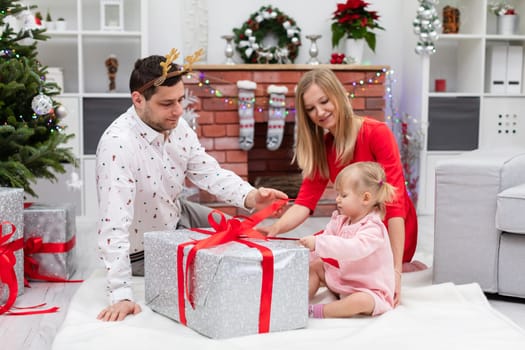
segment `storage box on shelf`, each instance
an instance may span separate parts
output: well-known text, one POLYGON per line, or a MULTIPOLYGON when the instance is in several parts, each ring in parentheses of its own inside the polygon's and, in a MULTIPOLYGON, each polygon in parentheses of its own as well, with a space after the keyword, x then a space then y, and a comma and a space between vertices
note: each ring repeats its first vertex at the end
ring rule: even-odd
MULTIPOLYGON (((428 57, 423 57, 422 100, 422 125, 428 126, 426 143, 422 152, 421 163, 420 199, 418 209, 419 213, 432 213, 434 209, 434 172, 436 164, 441 160, 451 158, 470 150, 488 148, 503 148, 509 146, 525 146, 525 138, 519 135, 525 116, 518 107, 525 102, 525 92, 522 85, 524 78, 523 55, 519 55, 525 45, 525 22, 520 20, 515 35, 497 35, 497 17, 488 10, 489 0, 459 0, 436 5, 442 20, 443 6, 451 5, 459 9, 461 19, 458 34, 441 34, 436 44, 436 53, 428 57), (503 90, 495 91, 492 87, 493 69, 501 70, 503 90), (493 59, 494 47, 503 47, 505 59, 493 59), (444 79, 446 83, 446 91, 435 91, 436 80, 444 79)), ((508 1, 513 5, 520 16, 525 15, 525 1, 508 1)))
POLYGON ((50 67, 60 67, 63 74, 63 91, 55 98, 66 107, 68 113, 63 122, 67 127, 67 132, 77 135, 68 146, 72 147, 79 160, 80 170, 67 166, 67 174, 59 176, 58 182, 38 181, 35 189, 39 196, 38 201, 50 203, 73 202, 77 208, 77 215, 95 215, 97 210, 95 185, 94 148, 104 128, 121 112, 130 105, 128 86, 129 74, 137 58, 147 55, 147 8, 148 4, 146 0, 122 0, 123 13, 122 30, 106 28, 102 31, 101 0, 73 0, 69 1, 49 0, 28 0, 27 5, 36 5, 40 11, 49 11, 54 19, 63 18, 68 22, 65 30, 47 30, 50 39, 38 43, 38 56, 43 65, 50 67), (111 54, 118 58, 118 69, 115 80, 116 91, 109 93, 109 79, 105 61, 111 54), (73 172, 79 173, 84 185, 89 185, 74 191, 63 191, 73 180, 73 172))

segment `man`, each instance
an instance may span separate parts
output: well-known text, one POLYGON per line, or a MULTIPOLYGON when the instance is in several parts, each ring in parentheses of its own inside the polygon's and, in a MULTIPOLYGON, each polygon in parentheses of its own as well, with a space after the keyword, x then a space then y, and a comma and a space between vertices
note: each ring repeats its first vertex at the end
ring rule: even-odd
POLYGON ((173 49, 166 57, 154 55, 137 61, 130 78, 130 91, 133 105, 110 125, 101 137, 97 150, 97 189, 99 201, 99 250, 106 267, 110 305, 102 310, 97 318, 106 321, 123 320, 127 315, 141 312, 140 306, 134 302, 131 286, 131 275, 144 275, 143 234, 147 231, 209 226, 206 219, 211 209, 179 199, 186 177, 202 189, 206 190, 226 202, 245 209, 262 208, 275 200, 288 198, 285 193, 276 190, 262 188, 256 189, 232 172, 221 168, 215 159, 206 154, 195 133, 181 117, 183 113, 184 86, 181 78, 202 53, 186 58, 189 63, 182 68, 173 63, 179 54, 173 49))

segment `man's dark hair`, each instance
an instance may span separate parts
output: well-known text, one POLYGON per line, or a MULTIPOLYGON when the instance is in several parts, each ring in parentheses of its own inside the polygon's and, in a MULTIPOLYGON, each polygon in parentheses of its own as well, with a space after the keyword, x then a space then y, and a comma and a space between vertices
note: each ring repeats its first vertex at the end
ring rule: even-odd
MULTIPOLYGON (((135 63, 133 71, 131 74, 129 86, 131 92, 140 90, 145 84, 158 78, 162 75, 162 68, 160 65, 161 62, 165 62, 166 60, 165 56, 153 55, 142 59, 138 59, 135 63)), ((182 80, 182 74, 180 74, 166 79, 160 86, 173 86, 182 80)), ((147 101, 156 91, 156 86, 153 85, 145 89, 142 93, 147 101)), ((174 63, 172 63, 167 73, 180 70, 180 66, 174 63)))

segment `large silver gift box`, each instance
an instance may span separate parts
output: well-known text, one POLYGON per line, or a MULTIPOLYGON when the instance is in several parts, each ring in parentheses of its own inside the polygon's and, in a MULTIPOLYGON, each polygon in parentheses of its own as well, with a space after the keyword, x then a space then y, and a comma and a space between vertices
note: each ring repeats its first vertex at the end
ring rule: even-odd
MULTIPOLYGON (((194 310, 186 299, 185 304, 185 314, 188 327, 206 336, 213 338, 225 338, 259 333, 259 318, 262 282, 261 251, 237 242, 229 242, 213 248, 198 250, 191 275, 195 304, 194 310)), ((250 240, 271 249, 274 258, 273 271, 273 284, 271 296, 271 307, 269 332, 291 330, 306 327, 308 319, 308 268, 309 252, 296 241, 276 240, 250 240)), ((144 239, 145 251, 145 284, 146 302, 154 311, 180 322, 178 301, 177 250, 178 245, 193 240, 199 240, 210 236, 187 230, 147 232, 144 239)), ((189 245, 184 248, 184 267, 188 253, 193 245, 189 245)))
MULTIPOLYGON (((8 244, 22 238, 24 229, 23 222, 24 190, 19 188, 10 188, 0 187, 0 222, 6 221, 15 225, 16 230, 14 234, 5 244, 8 244)), ((14 268, 17 280, 18 291, 17 295, 23 294, 24 290, 24 260, 23 249, 19 249, 14 252, 16 260, 14 268)), ((9 291, 8 286, 0 281, 0 303, 2 304, 7 300, 9 291)), ((11 226, 6 224, 2 228, 2 232, 4 236, 11 232, 11 226)))
MULTIPOLYGON (((41 238, 43 243, 71 243, 76 237, 75 207, 71 204, 51 205, 35 204, 23 210, 24 222, 24 239, 26 242, 31 239, 37 238, 41 238)), ((61 279, 71 279, 76 270, 77 264, 75 251, 77 251, 74 244, 71 249, 65 252, 51 253, 36 253, 30 255, 39 263, 38 273, 42 276, 61 279)), ((31 280, 45 280, 47 279, 33 278, 27 277, 31 280)))

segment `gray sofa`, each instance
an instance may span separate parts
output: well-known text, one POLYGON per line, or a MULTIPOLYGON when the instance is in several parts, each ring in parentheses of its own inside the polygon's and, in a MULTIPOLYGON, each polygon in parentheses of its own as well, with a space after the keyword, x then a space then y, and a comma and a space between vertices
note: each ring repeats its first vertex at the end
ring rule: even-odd
POLYGON ((477 282, 484 292, 509 296, 525 298, 525 275, 522 271, 525 267, 525 149, 518 149, 502 150, 478 150, 438 163, 436 169, 434 246, 433 277, 434 283, 452 282, 458 284, 477 282))

